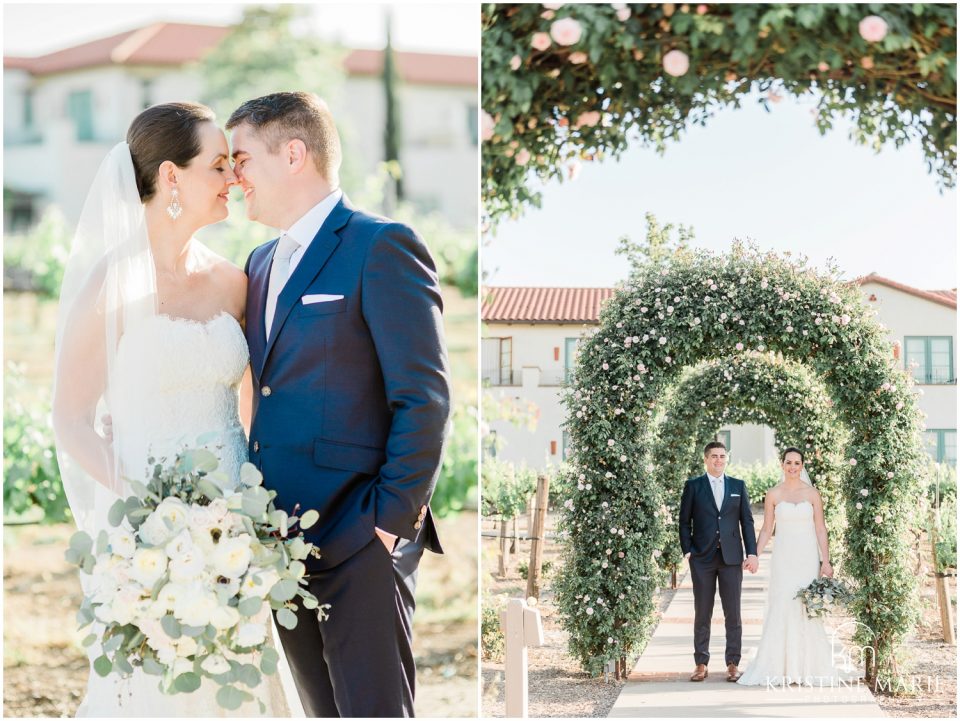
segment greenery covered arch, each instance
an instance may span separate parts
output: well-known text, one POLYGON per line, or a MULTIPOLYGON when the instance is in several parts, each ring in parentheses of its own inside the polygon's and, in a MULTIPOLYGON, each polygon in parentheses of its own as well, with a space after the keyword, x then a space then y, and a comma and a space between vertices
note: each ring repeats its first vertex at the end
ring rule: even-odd
POLYGON ((573 651, 586 669, 597 674, 608 660, 621 660, 639 650, 655 620, 655 590, 664 574, 660 558, 663 539, 672 531, 664 490, 655 480, 657 458, 652 457, 657 419, 665 395, 681 379, 684 369, 709 360, 770 351, 807 366, 827 391, 838 419, 850 432, 846 455, 847 572, 859 588, 853 611, 871 634, 857 642, 875 646, 876 658, 865 671, 872 681, 892 673, 893 650, 917 619, 917 580, 907 567, 909 531, 917 505, 923 472, 920 418, 910 376, 895 364, 885 332, 861 299, 859 289, 841 280, 834 268, 824 274, 807 267, 803 259, 760 253, 736 243, 728 255, 682 252, 668 262, 640 265, 604 306, 596 331, 582 342, 571 386, 563 392, 571 441, 571 492, 561 524, 567 539, 563 569, 557 583, 558 599, 573 651))
MULTIPOLYGON (((653 481, 661 487, 669 513, 660 566, 675 569, 683 559, 675 526, 684 480, 703 474, 702 448, 713 439, 721 425, 747 423, 770 425, 776 432, 776 444, 780 452, 787 446, 797 446, 805 452, 805 467, 823 499, 833 565, 841 569, 844 552, 845 509, 843 494, 848 465, 844 463, 848 434, 836 414, 827 388, 805 365, 769 351, 764 353, 746 351, 730 357, 716 358, 687 370, 664 401, 664 408, 654 435, 649 456, 654 466, 653 481)), ((750 497, 754 504, 761 499, 750 497)))
POLYGON ((816 97, 816 128, 824 134, 843 116, 854 121, 853 140, 878 148, 887 143, 900 146, 912 139, 921 144, 928 168, 947 187, 956 180, 956 6, 952 4, 899 3, 883 4, 676 4, 672 3, 586 4, 528 4, 485 4, 482 8, 483 201, 488 220, 517 215, 529 204, 539 205, 540 193, 530 186, 531 180, 563 179, 577 174, 580 162, 621 155, 631 141, 663 150, 667 142, 678 139, 689 124, 701 124, 725 106, 737 106, 754 88, 762 93, 761 102, 768 107, 787 95, 816 97))

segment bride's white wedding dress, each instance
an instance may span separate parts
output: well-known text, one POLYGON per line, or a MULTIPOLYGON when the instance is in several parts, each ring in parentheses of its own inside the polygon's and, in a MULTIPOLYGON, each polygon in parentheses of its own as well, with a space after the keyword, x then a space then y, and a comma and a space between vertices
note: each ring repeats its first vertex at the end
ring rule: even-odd
POLYGON ((833 660, 833 647, 821 619, 809 618, 801 600, 795 597, 797 592, 819 576, 820 558, 814 522, 813 506, 808 500, 797 503, 781 501, 775 505, 776 534, 770 565, 771 570, 768 596, 760 642, 755 658, 737 682, 746 685, 782 686, 794 683, 827 687, 850 675, 836 669, 833 660))
MULTIPOLYGON (((148 457, 172 461, 179 449, 196 446, 198 437, 207 436, 205 446, 217 455, 231 487, 238 482, 240 465, 247 460, 247 442, 238 414, 238 388, 250 356, 240 323, 225 311, 204 323, 157 314, 120 339, 112 388, 113 426, 124 478, 144 478, 148 457)), ((235 711, 225 711, 214 698, 219 686, 204 677, 202 687, 193 693, 165 695, 158 688, 159 678, 136 670, 130 679, 121 679, 113 674, 103 677, 91 671, 87 692, 76 716, 99 717, 172 717, 261 716, 256 698, 235 711)), ((282 652, 279 672, 264 676, 260 686, 250 691, 267 707, 262 715, 273 717, 291 716, 280 675, 290 673, 282 652)), ((97 510, 110 508, 109 491, 100 485, 96 492, 106 495, 97 510)), ((101 654, 99 643, 88 648, 91 661, 101 654)), ((295 711, 303 712, 294 692, 289 700, 295 711)), ((265 608, 261 621, 273 627, 269 609, 265 608)), ((98 519, 98 527, 109 528, 105 519, 98 519)))

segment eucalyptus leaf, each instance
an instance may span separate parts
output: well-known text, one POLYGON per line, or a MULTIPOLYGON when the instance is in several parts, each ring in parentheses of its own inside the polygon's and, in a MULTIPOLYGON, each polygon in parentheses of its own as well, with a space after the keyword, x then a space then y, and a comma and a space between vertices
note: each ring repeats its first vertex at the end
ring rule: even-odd
POLYGON ((251 617, 257 614, 263 606, 263 600, 257 596, 251 596, 251 597, 241 600, 237 607, 239 613, 244 616, 251 617))
POLYGON ((143 659, 142 666, 144 673, 151 675, 163 675, 167 669, 151 655, 146 655, 143 659))
POLYGON ((315 510, 311 509, 304 512, 300 518, 300 528, 305 530, 313 526, 319 519, 319 513, 315 510))
POLYGON ((207 498, 211 501, 223 497, 222 491, 212 482, 206 478, 201 478, 197 483, 197 489, 207 498))
POLYGON ((220 688, 216 695, 216 700, 221 707, 227 710, 236 710, 247 700, 252 700, 253 696, 233 686, 227 685, 220 688))
POLYGON ((90 536, 84 532, 78 531, 72 535, 69 541, 69 547, 73 550, 77 551, 81 556, 90 552, 93 546, 93 542, 90 536))
POLYGON ((270 597, 275 600, 282 602, 290 600, 297 594, 298 585, 295 580, 287 579, 282 579, 274 584, 270 591, 270 597))
POLYGON ((180 638, 182 634, 181 625, 174 616, 168 614, 161 617, 161 625, 163 629, 171 638, 176 639, 180 638))
POLYGON ((241 667, 238 680, 241 683, 251 688, 253 688, 259 685, 261 678, 260 672, 257 667, 251 664, 246 664, 241 667))
POLYGON ((277 621, 280 625, 289 630, 296 628, 298 620, 295 614, 288 608, 284 607, 277 611, 276 616, 277 621))
POLYGON ((195 626, 181 625, 181 635, 193 638, 199 637, 206 631, 206 626, 195 626))
POLYGON ((122 499, 118 499, 110 508, 108 512, 108 521, 112 526, 116 527, 121 524, 126 513, 126 502, 122 499))
POLYGON ((109 536, 105 530, 101 530, 97 536, 96 549, 96 555, 98 556, 106 552, 109 546, 109 536))
POLYGON ((185 693, 190 693, 199 689, 201 682, 201 678, 198 674, 191 672, 178 675, 173 683, 177 691, 185 693))
POLYGON ((241 484, 247 487, 254 487, 262 485, 263 477, 261 473, 253 463, 246 462, 241 465, 240 472, 240 480, 241 484))
POLYGON ((97 633, 91 633, 82 640, 81 645, 85 647, 93 644, 97 639, 97 633))
POLYGON ((128 676, 133 673, 134 669, 126 657, 122 654, 118 653, 114 658, 113 663, 113 668, 122 676, 128 676))
POLYGON ((93 666, 95 671, 99 676, 104 677, 108 676, 113 671, 113 664, 109 658, 105 655, 101 655, 94 661, 93 666))

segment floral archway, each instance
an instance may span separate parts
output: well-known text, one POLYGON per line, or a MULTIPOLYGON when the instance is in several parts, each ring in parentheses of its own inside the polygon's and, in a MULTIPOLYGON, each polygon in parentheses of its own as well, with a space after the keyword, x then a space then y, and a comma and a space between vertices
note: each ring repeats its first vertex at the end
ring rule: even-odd
POLYGON ((893 673, 893 652, 917 618, 917 580, 907 567, 909 531, 920 493, 922 470, 921 420, 909 375, 895 363, 885 332, 862 301, 858 289, 841 280, 833 269, 825 274, 807 267, 804 260, 735 246, 729 254, 683 253, 664 263, 639 266, 602 309, 599 328, 582 343, 571 386, 563 392, 570 435, 571 492, 561 524, 567 538, 563 568, 557 583, 558 600, 573 652, 587 670, 598 674, 609 660, 623 662, 642 645, 655 621, 655 592, 664 575, 663 540, 676 529, 666 519, 668 493, 656 480, 655 434, 664 399, 689 367, 716 359, 772 352, 803 366, 823 385, 838 422, 850 432, 846 448, 846 572, 859 588, 853 611, 870 635, 856 641, 876 648, 865 672, 872 682, 893 673))
MULTIPOLYGON (((848 435, 834 410, 828 389, 805 365, 769 351, 762 353, 746 351, 729 357, 715 358, 686 371, 664 400, 662 417, 656 425, 647 464, 654 470, 651 477, 662 489, 669 516, 665 519, 668 531, 661 550, 660 567, 676 568, 682 558, 675 526, 684 480, 703 473, 701 450, 724 424, 754 423, 771 426, 775 430, 777 450, 793 445, 804 450, 806 467, 823 499, 833 565, 840 569, 845 555, 845 508, 843 497, 847 466, 844 461, 848 435)), ((760 498, 750 498, 755 504, 760 498)))
POLYGON ((721 108, 739 105, 754 89, 767 109, 788 96, 808 95, 816 99, 815 127, 824 134, 842 117, 853 121, 853 140, 876 148, 918 141, 929 171, 946 187, 956 181, 956 5, 919 3, 835 4, 694 3, 530 4, 491 3, 482 5, 482 136, 484 145, 481 186, 487 221, 519 215, 527 205, 539 205, 540 193, 531 181, 573 177, 582 163, 620 155, 631 143, 663 150, 668 142, 678 140, 689 125, 703 124, 721 108))

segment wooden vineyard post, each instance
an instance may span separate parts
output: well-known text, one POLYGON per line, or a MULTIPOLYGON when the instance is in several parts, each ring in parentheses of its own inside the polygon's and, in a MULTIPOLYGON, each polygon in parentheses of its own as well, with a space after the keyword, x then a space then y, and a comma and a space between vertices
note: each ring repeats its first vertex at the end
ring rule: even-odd
POLYGON ((501 516, 500 523, 499 551, 498 574, 502 579, 506 576, 507 570, 507 561, 506 556, 507 550, 506 537, 507 519, 501 516))
POLYGON ((542 646, 544 641, 542 624, 539 609, 528 607, 524 599, 510 599, 501 614, 501 624, 505 639, 505 687, 504 691, 505 705, 505 716, 509 718, 526 718, 528 714, 528 648, 542 646))
POLYGON ((933 511, 930 539, 933 565, 934 579, 941 619, 943 641, 949 644, 956 645, 956 637, 954 629, 952 609, 946 577, 939 571, 936 546, 938 538, 937 534, 940 522, 940 510, 937 506, 933 511))
POLYGON ((527 598, 533 597, 539 599, 540 591, 541 571, 546 519, 548 501, 549 479, 546 475, 538 475, 534 515, 533 530, 531 536, 531 555, 528 570, 526 593, 527 598))

